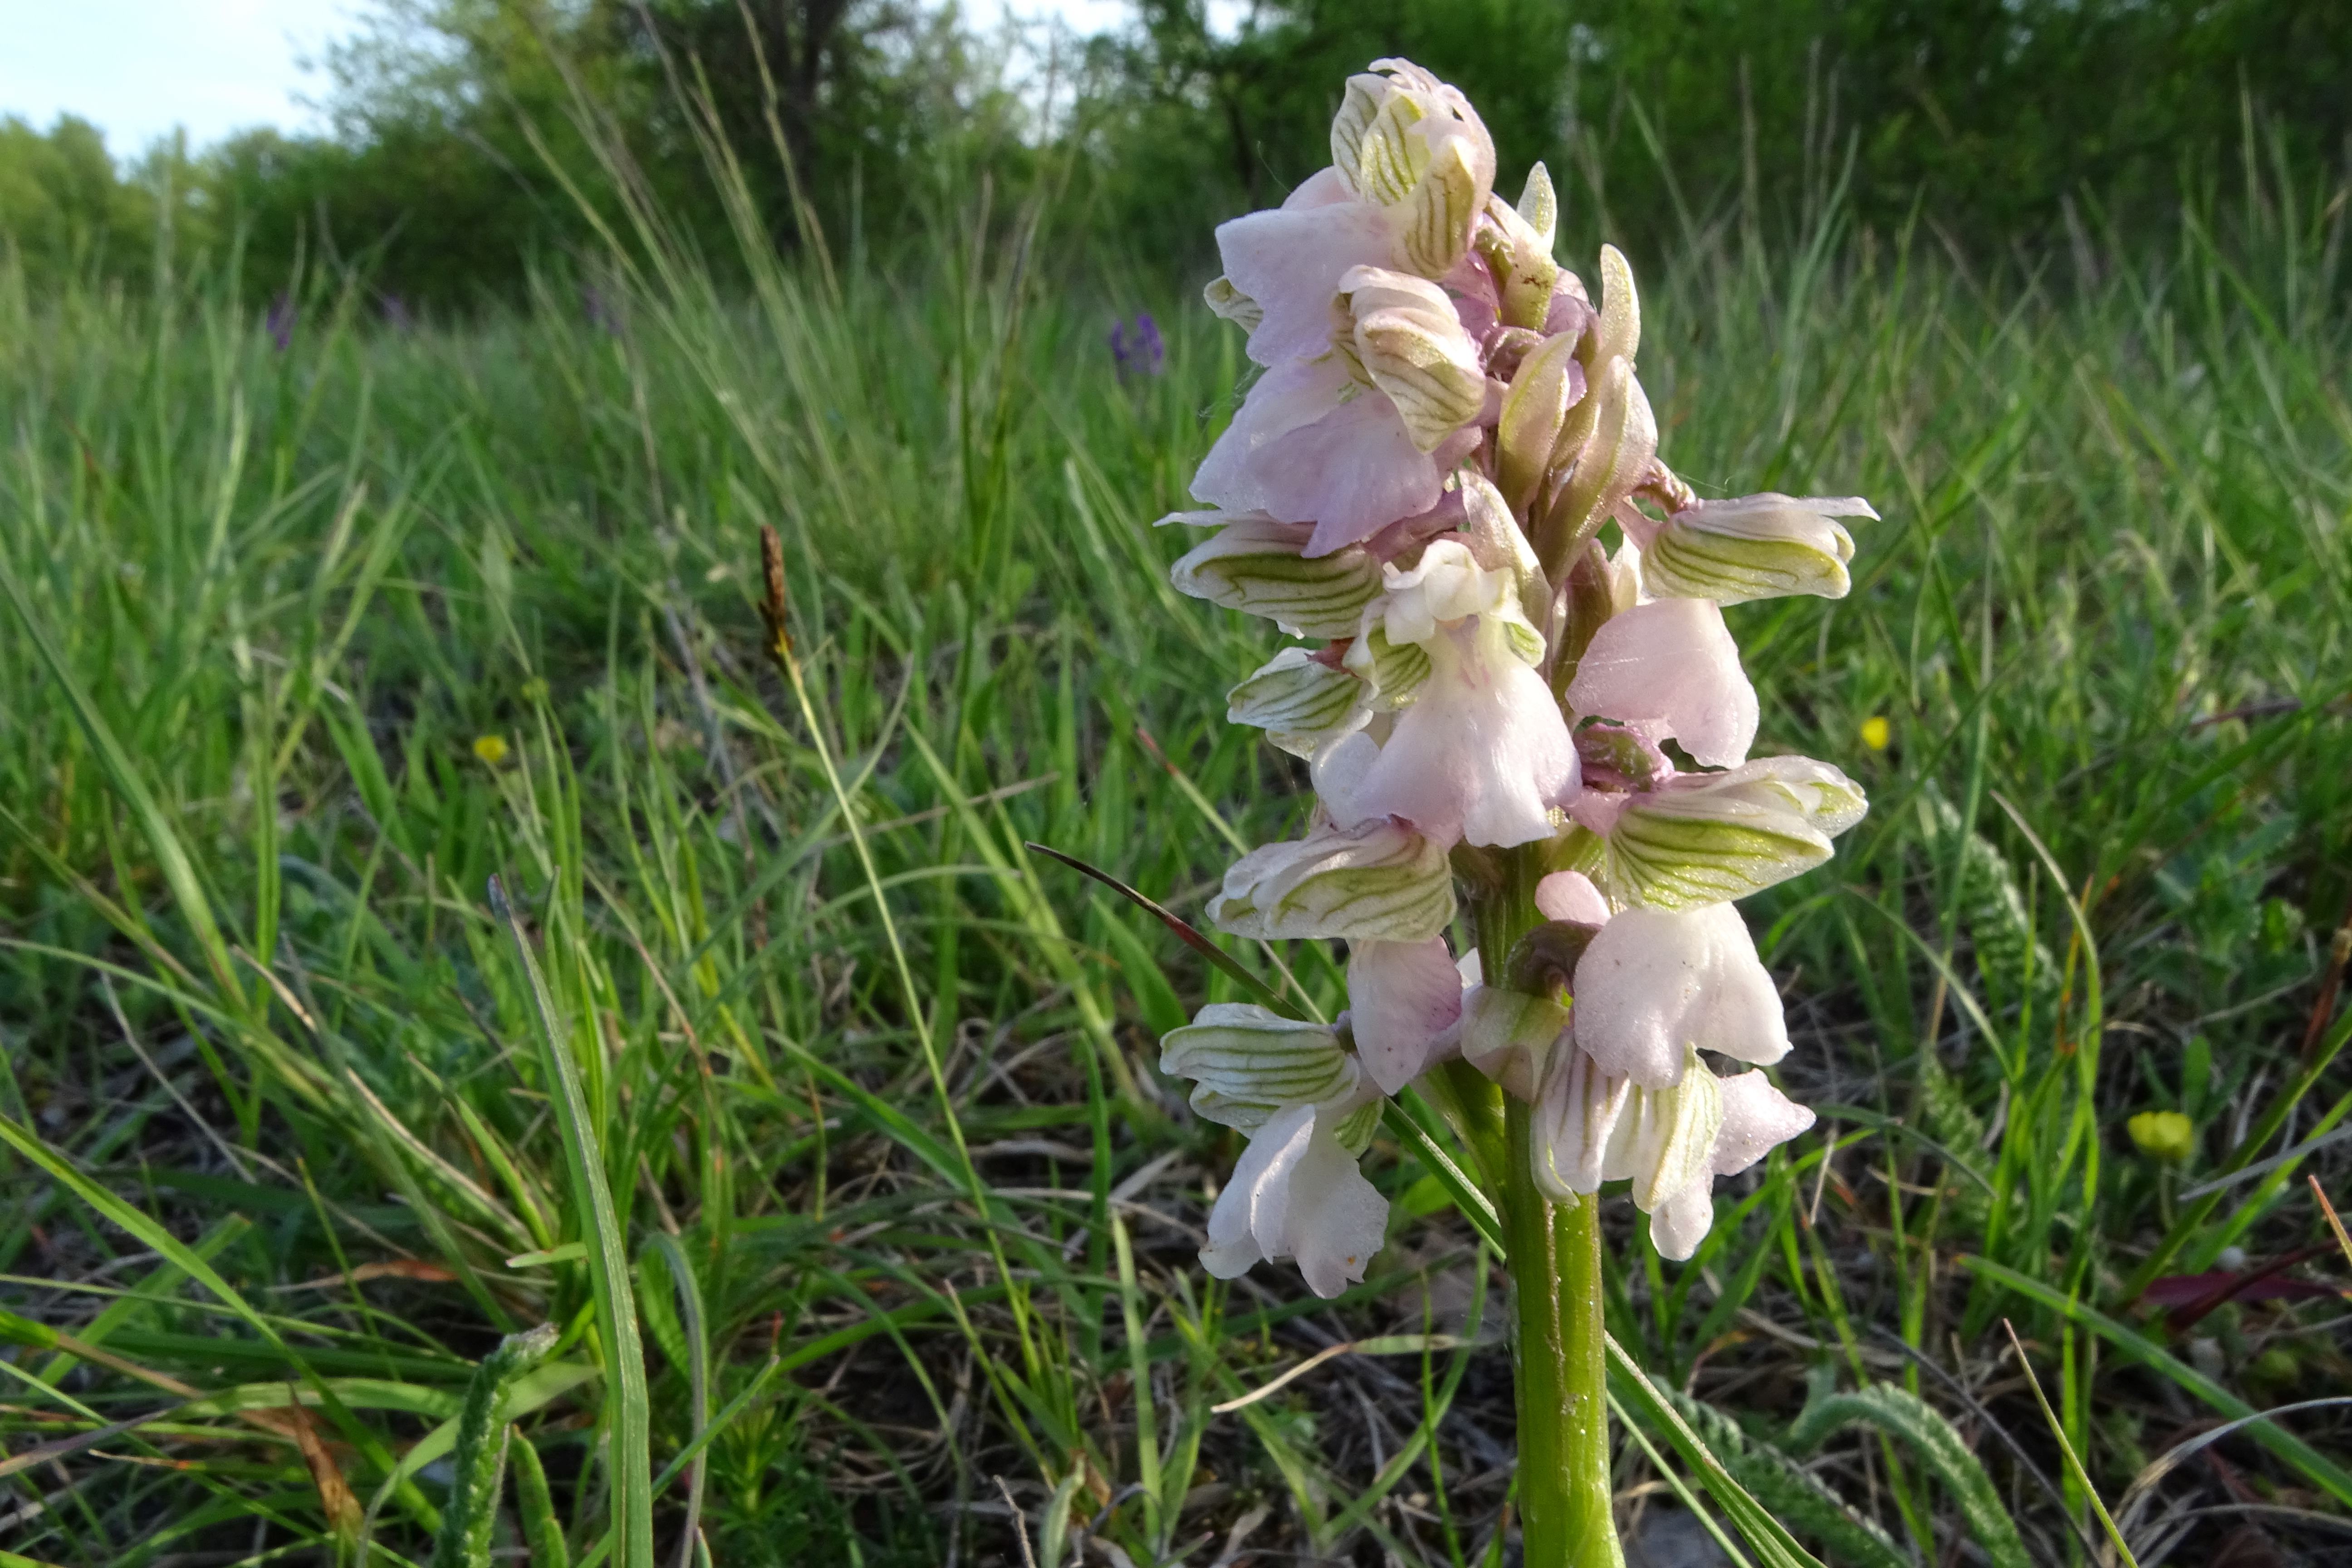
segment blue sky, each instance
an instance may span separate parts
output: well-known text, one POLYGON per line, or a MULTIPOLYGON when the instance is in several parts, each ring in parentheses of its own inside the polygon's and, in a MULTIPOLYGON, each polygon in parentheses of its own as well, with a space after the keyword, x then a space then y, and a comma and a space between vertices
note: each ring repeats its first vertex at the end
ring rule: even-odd
POLYGON ((97 122, 115 156, 129 157, 175 126, 184 126, 199 144, 257 123, 295 128, 317 123, 295 100, 320 92, 320 79, 299 68, 299 57, 316 54, 326 39, 348 30, 355 9, 345 0, 0 0, 0 113, 18 114, 44 129, 63 110, 97 122))
MULTIPOLYGON (((0 115, 20 115, 45 130, 62 110, 99 124, 117 158, 128 158, 177 125, 199 146, 239 129, 266 124, 291 130, 318 129, 321 120, 300 100, 324 95, 324 77, 301 66, 372 9, 365 0, 0 0, 0 115)), ((1122 0, 1015 0, 1007 7, 1022 16, 1059 14, 1082 33, 1114 26, 1127 12, 1122 0)), ((966 15, 983 25, 993 20, 1004 0, 966 0, 966 15)))

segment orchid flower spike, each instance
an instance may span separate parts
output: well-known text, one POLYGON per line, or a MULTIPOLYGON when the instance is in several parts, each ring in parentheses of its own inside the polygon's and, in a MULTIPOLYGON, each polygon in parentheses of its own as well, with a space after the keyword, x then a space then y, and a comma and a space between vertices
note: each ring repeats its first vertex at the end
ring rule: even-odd
MULTIPOLYGON (((1495 192, 1496 148, 1465 96, 1414 64, 1389 59, 1349 79, 1331 132, 1332 161, 1276 207, 1223 224, 1211 310, 1241 326, 1259 374, 1192 482, 1202 508, 1163 520, 1209 531, 1172 568, 1180 591, 1269 622, 1292 639, 1227 691, 1228 716, 1307 763, 1316 800, 1304 834, 1244 855, 1207 908, 1214 923, 1244 939, 1346 942, 1346 1006, 1329 1025, 1219 1003, 1165 1037, 1161 1069, 1193 1082, 1192 1110, 1248 1138, 1211 1215, 1202 1263, 1220 1278, 1286 1258, 1326 1297, 1362 1279, 1385 1234, 1387 1204, 1360 1165, 1388 1099, 1433 1073, 1447 1075, 1444 1106, 1478 1093, 1528 1119, 1525 1169, 1484 1173, 1570 1205, 1625 1181, 1663 1256, 1689 1258, 1713 1223, 1712 1189, 1813 1121, 1766 1075, 1791 1051, 1778 988, 1733 901, 1820 865, 1867 807, 1854 782, 1827 763, 1755 752, 1766 721, 1723 607, 1765 597, 1848 593, 1853 520, 1876 517, 1864 500, 1767 495, 1703 500, 1659 458, 1660 431, 1637 372, 1643 318, 1630 263, 1604 246, 1594 295, 1553 257, 1559 203, 1539 163, 1516 203, 1495 192), (1528 931, 1509 952, 1477 951, 1471 931, 1528 931)), ((1141 350, 1114 335, 1122 364, 1141 350)))

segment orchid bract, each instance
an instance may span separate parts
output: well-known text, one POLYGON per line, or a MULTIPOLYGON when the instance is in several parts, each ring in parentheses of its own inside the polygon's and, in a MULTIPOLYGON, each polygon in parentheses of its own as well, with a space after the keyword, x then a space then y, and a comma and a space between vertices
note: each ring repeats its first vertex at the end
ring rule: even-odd
POLYGON ((1754 756, 1761 715, 1721 606, 1790 595, 1845 594, 1853 542, 1842 520, 1875 517, 1860 498, 1698 499, 1659 457, 1659 429, 1635 368, 1643 322, 1630 265, 1603 248, 1598 301, 1551 255, 1557 202, 1539 163, 1515 204, 1492 189, 1496 153, 1473 106, 1459 92, 1404 60, 1351 78, 1332 130, 1333 162, 1273 210, 1239 217, 1218 231, 1224 272, 1209 287, 1211 308, 1248 332, 1246 353, 1260 368, 1192 483, 1208 509, 1166 520, 1213 531, 1175 566, 1183 593, 1265 619, 1293 638, 1230 693, 1230 716, 1308 763, 1316 802, 1302 838, 1254 850, 1231 870, 1208 913, 1226 932, 1255 939, 1334 939, 1347 944, 1348 1011, 1331 1026, 1286 1019, 1260 1007, 1215 1005, 1167 1037, 1163 1068, 1195 1082, 1202 1116, 1248 1133, 1248 1144, 1215 1204, 1202 1259, 1212 1274, 1292 1259, 1324 1297, 1366 1279, 1385 1231, 1386 1204, 1358 1166, 1384 1100, 1419 1082, 1456 1130, 1504 1219, 1518 1300, 1522 1450, 1556 1457, 1521 1478, 1528 1563, 1612 1561, 1605 1430, 1572 1412, 1598 1391, 1597 1214, 1612 1183, 1648 1216, 1648 1237, 1668 1259, 1689 1258, 1714 1219, 1712 1188, 1813 1123, 1766 1075, 1790 1048, 1776 986, 1732 900, 1819 865, 1866 809, 1861 791, 1828 763, 1789 756, 1754 756), (1528 1423, 1566 1421, 1605 1440, 1535 1442, 1528 1423))

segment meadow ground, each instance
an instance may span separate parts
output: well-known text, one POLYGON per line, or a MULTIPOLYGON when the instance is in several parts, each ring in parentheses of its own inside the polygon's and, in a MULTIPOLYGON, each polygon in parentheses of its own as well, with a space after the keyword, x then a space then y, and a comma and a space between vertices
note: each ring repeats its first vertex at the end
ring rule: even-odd
MULTIPOLYGON (((47 1563, 145 1564, 425 1558, 466 1474, 460 1415, 475 1364, 507 1332, 551 1321, 562 1340, 499 1411, 519 1435, 497 1545, 588 1561, 614 1509, 645 1510, 664 1562, 971 1563, 1037 1562, 1509 1562, 1509 1377, 1492 1258, 1408 1140, 1383 1140, 1368 1168, 1395 1201, 1392 1237, 1363 1288, 1324 1304, 1281 1268, 1221 1288, 1194 1261, 1209 1191, 1236 1150, 1154 1072, 1157 1034, 1233 988, 1139 910, 1026 844, 1076 856, 1193 918, 1228 861, 1301 816, 1297 766, 1223 719, 1223 690, 1271 646, 1260 625, 1174 595, 1163 513, 1231 408, 1238 335, 1194 305, 1045 275, 1014 232, 900 261, 757 266, 735 287, 659 250, 467 324, 394 331, 353 298, 310 304, 285 350, 214 289, 37 300, 0 279, 0 1075, 5 1550, 47 1563), (1168 340, 1164 374, 1119 377, 1105 342, 1113 314, 1150 307, 1168 340), (781 534, 798 685, 768 656, 758 530, 781 534)), ((1822 1123, 1719 1197, 1718 1226, 1691 1265, 1661 1265, 1617 1201, 1611 1326, 1747 1485, 1833 1562, 2059 1563, 2106 1549, 2085 1476, 2137 1553, 2318 1561, 2352 1515, 2352 1413, 2326 1405, 2236 1428, 2130 1491, 2161 1455, 2249 1410, 2352 1393, 2335 1243, 2306 1176, 2352 1199, 2352 1142, 2283 1162, 2352 1110, 2332 938, 2352 893, 2352 442, 2341 208, 2273 191, 2185 219, 2175 245, 1985 269, 1921 229, 1765 249, 1722 231, 1647 259, 1643 364, 1671 459, 1702 491, 1867 494, 1853 595, 1732 610, 1765 706, 1760 745, 1839 762, 1874 802, 1832 864, 1748 906, 1798 1045, 1780 1070, 1822 1123), (2176 1159, 2143 1152, 2126 1121, 2152 1110, 2187 1118, 2176 1159)), ((1619 1479, 1636 1533, 1693 1500, 1655 1419, 1627 1436, 1619 1479)), ((1342 989, 1330 951, 1239 952, 1328 1009, 1342 989)))

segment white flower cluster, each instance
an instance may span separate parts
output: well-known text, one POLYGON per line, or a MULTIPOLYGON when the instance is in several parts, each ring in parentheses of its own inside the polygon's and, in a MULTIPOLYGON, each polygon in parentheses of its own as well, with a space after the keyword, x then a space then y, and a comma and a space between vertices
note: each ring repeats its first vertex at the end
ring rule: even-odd
POLYGON ((1291 1021, 1256 1005, 1213 1005, 1164 1041, 1163 1070, 1195 1080, 1193 1109, 1251 1137, 1213 1213, 1203 1264, 1221 1278, 1285 1257, 1326 1297, 1360 1279, 1382 1242, 1387 1205, 1358 1167, 1386 1097, 1457 1055, 1536 1109, 1530 1180, 1560 1204, 1626 1178, 1664 1255, 1687 1258, 1712 1221, 1711 1186, 1812 1122, 1755 1070, 1720 1077, 1707 1058, 1769 1065, 1789 1048, 1778 994, 1731 900, 1819 864, 1866 805, 1837 769, 1798 757, 1749 758, 1759 709, 1719 606, 1783 594, 1844 595, 1853 542, 1836 518, 1875 516, 1864 501, 1769 496, 1701 502, 1656 459, 1657 428, 1634 371, 1639 310, 1623 258, 1604 248, 1601 307, 1551 258, 1556 202, 1540 163, 1516 208, 1493 195, 1494 147, 1464 96, 1408 62, 1389 60, 1351 79, 1332 131, 1333 161, 1283 203, 1219 227, 1225 273, 1207 291, 1213 309, 1249 330, 1248 356, 1264 369, 1192 484, 1212 509, 1165 519, 1216 531, 1173 569, 1181 591, 1269 619, 1299 638, 1232 690, 1229 716, 1310 763, 1318 804, 1305 838, 1257 848, 1229 871, 1210 917, 1241 937, 1345 940, 1349 1010, 1332 1026, 1291 1021), (1458 845, 1539 856, 1538 925, 1492 977, 1450 950, 1458 845), (1612 557, 1594 536, 1611 521, 1622 538, 1612 557))

